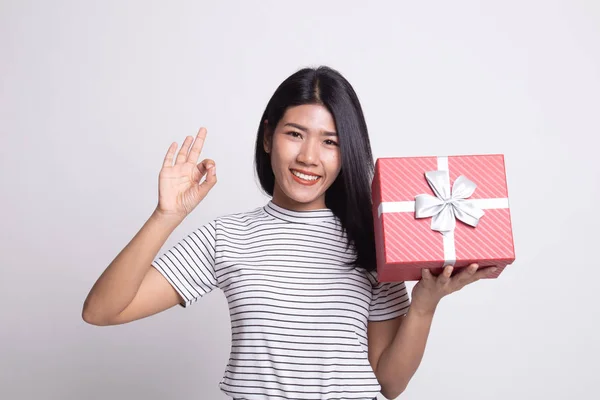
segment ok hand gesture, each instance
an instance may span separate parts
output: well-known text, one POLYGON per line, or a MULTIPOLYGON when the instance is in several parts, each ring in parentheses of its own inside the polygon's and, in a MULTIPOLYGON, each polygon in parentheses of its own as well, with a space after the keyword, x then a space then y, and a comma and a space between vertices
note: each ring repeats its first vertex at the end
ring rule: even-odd
POLYGON ((213 160, 205 159, 197 164, 207 133, 205 127, 200 129, 195 139, 191 136, 186 137, 174 162, 173 162, 178 143, 172 143, 164 159, 163 165, 159 175, 159 198, 156 211, 161 214, 176 217, 183 219, 202 201, 217 182, 215 164, 213 160), (200 181, 205 175, 206 179, 200 184, 200 181))

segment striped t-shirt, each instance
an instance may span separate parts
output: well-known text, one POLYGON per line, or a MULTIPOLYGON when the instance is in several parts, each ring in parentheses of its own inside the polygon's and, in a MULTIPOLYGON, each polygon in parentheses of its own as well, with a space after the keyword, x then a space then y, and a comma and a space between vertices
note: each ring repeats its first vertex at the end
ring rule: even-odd
POLYGON ((355 255, 354 247, 347 248, 345 235, 337 218, 331 210, 295 211, 282 208, 270 201, 265 206, 246 212, 219 217, 189 234, 152 263, 169 281, 183 298, 182 306, 186 307, 217 287, 222 290, 228 302, 232 329, 232 342, 230 358, 219 386, 222 391, 234 399, 373 399, 381 389, 368 360, 367 321, 383 321, 405 314, 409 306, 409 297, 404 283, 377 283, 376 272, 369 272, 351 265, 355 255))

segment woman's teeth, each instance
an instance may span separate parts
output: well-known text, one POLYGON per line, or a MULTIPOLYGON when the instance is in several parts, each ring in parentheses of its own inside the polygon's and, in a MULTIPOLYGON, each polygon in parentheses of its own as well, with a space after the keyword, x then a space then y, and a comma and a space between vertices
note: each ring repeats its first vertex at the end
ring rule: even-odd
POLYGON ((320 176, 308 175, 304 174, 294 170, 290 171, 296 176, 304 180, 310 181, 314 181, 320 178, 320 176))

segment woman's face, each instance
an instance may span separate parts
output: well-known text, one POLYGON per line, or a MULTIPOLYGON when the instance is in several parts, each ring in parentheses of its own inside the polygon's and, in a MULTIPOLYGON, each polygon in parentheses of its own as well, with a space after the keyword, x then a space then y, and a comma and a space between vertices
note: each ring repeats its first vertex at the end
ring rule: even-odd
POLYGON ((288 109, 276 127, 271 140, 265 139, 265 151, 270 152, 271 164, 275 178, 275 184, 273 196, 273 202, 282 207, 298 211, 325 208, 325 193, 338 176, 341 168, 341 158, 338 138, 334 121, 332 116, 326 108, 320 105, 300 105, 288 109))

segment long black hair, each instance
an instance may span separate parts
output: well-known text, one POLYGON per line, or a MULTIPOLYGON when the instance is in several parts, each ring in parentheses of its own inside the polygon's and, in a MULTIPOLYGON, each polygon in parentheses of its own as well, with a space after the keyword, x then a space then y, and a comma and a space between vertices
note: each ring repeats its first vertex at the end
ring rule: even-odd
POLYGON ((294 106, 309 104, 323 105, 332 114, 338 135, 341 155, 341 169, 337 178, 326 192, 325 199, 326 206, 339 218, 348 240, 348 245, 354 244, 357 255, 355 266, 371 271, 376 269, 376 259, 371 195, 371 185, 374 165, 367 127, 359 100, 352 86, 338 71, 326 66, 315 68, 305 68, 296 72, 283 81, 276 90, 268 103, 260 121, 255 144, 255 168, 262 188, 268 195, 273 196, 275 178, 271 165, 270 156, 264 149, 264 135, 272 135, 277 125, 287 109, 294 106))

